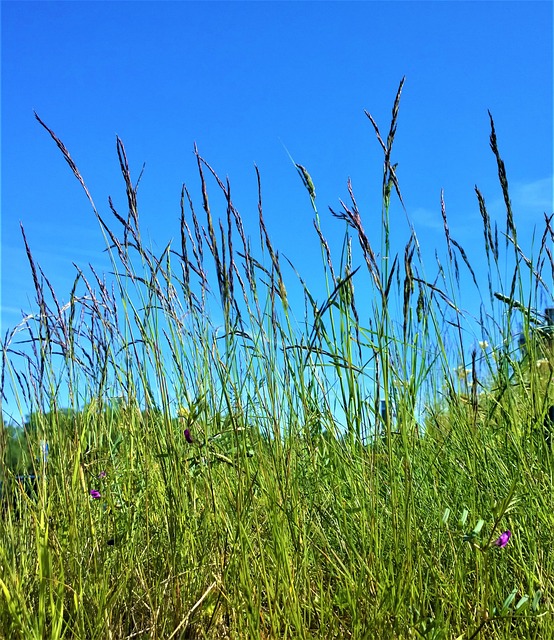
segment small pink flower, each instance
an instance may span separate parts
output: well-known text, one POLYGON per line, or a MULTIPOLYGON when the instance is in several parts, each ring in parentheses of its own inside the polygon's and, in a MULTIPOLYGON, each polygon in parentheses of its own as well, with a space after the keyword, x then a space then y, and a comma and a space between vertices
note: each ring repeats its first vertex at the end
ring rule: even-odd
POLYGON ((101 498, 101 494, 99 491, 95 490, 90 490, 89 495, 94 499, 99 499, 101 498))
POLYGON ((98 478, 105 478, 107 475, 106 471, 102 470, 104 471, 102 471, 98 474, 98 478))
POLYGON ((495 542, 494 544, 500 548, 504 548, 507 544, 511 536, 511 531, 507 530, 501 534, 495 542))

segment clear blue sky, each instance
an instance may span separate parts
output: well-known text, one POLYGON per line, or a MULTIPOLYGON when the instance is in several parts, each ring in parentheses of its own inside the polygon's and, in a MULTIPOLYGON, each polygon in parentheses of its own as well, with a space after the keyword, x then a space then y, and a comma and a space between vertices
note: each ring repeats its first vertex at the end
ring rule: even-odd
MULTIPOLYGON (((84 194, 52 140, 33 118, 34 109, 65 143, 89 187, 100 213, 109 219, 108 194, 123 214, 126 200, 115 151, 116 134, 124 141, 134 178, 147 163, 138 196, 143 231, 161 250, 172 237, 177 241, 181 183, 187 183, 201 210, 193 144, 222 176, 229 175, 236 204, 253 239, 258 237, 255 162, 262 174, 266 224, 276 247, 309 279, 312 267, 321 265, 309 199, 280 142, 311 172, 324 231, 330 238, 343 230, 327 211, 348 197, 346 182, 350 175, 368 234, 379 242, 382 154, 364 110, 370 111, 386 135, 394 96, 401 77, 406 76, 393 158, 407 209, 422 245, 432 259, 435 248, 445 255, 439 195, 443 188, 452 236, 462 244, 478 268, 482 249, 481 219, 473 189, 477 183, 503 229, 504 216, 494 157, 490 151, 488 109, 493 113, 502 156, 506 164, 521 243, 526 248, 535 223, 542 229, 543 212, 552 213, 553 143, 553 15, 551 2, 431 2, 3 2, 1 6, 1 119, 2 178, 1 193, 1 334, 20 320, 21 312, 35 309, 33 286, 18 226, 22 221, 33 253, 62 300, 67 300, 75 272, 71 262, 109 270, 102 236, 84 194)), ((402 213, 394 229, 403 244, 409 236, 402 213)))

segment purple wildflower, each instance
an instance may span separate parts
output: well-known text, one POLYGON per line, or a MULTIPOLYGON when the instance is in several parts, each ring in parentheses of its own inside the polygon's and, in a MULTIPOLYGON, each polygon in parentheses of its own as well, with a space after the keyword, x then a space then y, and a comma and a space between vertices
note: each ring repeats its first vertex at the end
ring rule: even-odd
POLYGON ((500 548, 504 548, 507 544, 511 536, 511 531, 507 530, 501 534, 495 542, 494 544, 500 548))
POLYGON ((188 428, 184 430, 184 434, 186 441, 190 444, 194 443, 193 442, 193 439, 189 429, 188 428))
POLYGON ((101 498, 101 494, 99 491, 95 490, 90 490, 90 495, 93 499, 97 499, 101 498))
POLYGON ((98 474, 98 478, 105 478, 107 475, 106 471, 102 470, 104 471, 102 471, 98 474))

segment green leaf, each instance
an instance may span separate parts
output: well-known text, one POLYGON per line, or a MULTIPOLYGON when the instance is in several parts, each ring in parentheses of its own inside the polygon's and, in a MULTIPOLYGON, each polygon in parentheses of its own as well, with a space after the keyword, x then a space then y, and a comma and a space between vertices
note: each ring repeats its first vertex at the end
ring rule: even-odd
POLYGON ((516 596, 517 592, 517 588, 514 588, 512 591, 505 600, 502 606, 502 608, 500 612, 500 616, 501 616, 505 615, 508 611, 516 596))
POLYGON ((477 523, 473 530, 473 533, 476 537, 480 533, 483 526, 485 522, 483 519, 480 519, 477 523))
POLYGON ((533 611, 537 611, 539 607, 540 601, 542 596, 542 592, 541 590, 537 590, 534 595, 531 607, 533 611))
POLYGON ((522 612, 528 607, 524 606, 529 604, 529 596, 525 595, 520 598, 515 607, 515 611, 520 611, 520 608, 522 611, 520 612, 522 612), (524 607, 524 609, 521 608, 524 607))
POLYGON ((508 513, 513 510, 520 500, 519 496, 515 496, 515 491, 517 484, 517 480, 514 480, 511 485, 510 489, 504 499, 500 501, 494 506, 493 511, 493 515, 496 521, 499 521, 502 517, 508 513))

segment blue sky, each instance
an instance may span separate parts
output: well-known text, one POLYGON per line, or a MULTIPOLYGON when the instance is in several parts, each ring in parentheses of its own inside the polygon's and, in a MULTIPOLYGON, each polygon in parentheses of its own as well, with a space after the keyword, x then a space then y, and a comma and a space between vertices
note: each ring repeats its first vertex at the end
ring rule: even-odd
MULTIPOLYGON (((138 196, 143 233, 161 250, 173 238, 178 241, 179 195, 184 181, 201 205, 193 143, 221 176, 229 175, 237 207, 253 240, 258 236, 255 162, 262 174, 265 220, 273 242, 307 279, 320 273, 320 250, 313 230, 311 205, 282 144, 311 172, 324 231, 331 239, 343 230, 327 211, 348 197, 346 182, 351 177, 368 234, 379 241, 382 154, 364 109, 370 112, 386 135, 394 96, 401 78, 406 75, 393 157, 408 213, 423 248, 432 261, 435 248, 445 256, 439 195, 443 188, 451 233, 465 248, 477 271, 483 258, 481 220, 473 188, 477 183, 502 230, 505 219, 494 157, 490 151, 488 108, 494 116, 501 154, 506 164, 521 245, 527 249, 534 224, 542 231, 544 212, 552 213, 553 142, 553 18, 551 2, 395 2, 1 2, 1 139, 2 161, 1 208, 1 334, 20 320, 22 311, 35 310, 33 287, 19 228, 22 222, 34 255, 63 301, 67 300, 75 272, 72 263, 109 271, 102 235, 83 192, 50 137, 35 121, 32 110, 62 139, 79 168, 102 215, 109 219, 108 196, 125 213, 125 192, 115 150, 116 134, 124 141, 134 178, 147 163, 138 196)), ((401 247, 409 237, 403 212, 393 226, 401 247)))

